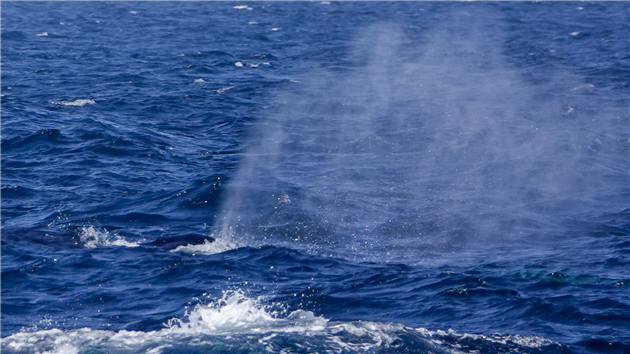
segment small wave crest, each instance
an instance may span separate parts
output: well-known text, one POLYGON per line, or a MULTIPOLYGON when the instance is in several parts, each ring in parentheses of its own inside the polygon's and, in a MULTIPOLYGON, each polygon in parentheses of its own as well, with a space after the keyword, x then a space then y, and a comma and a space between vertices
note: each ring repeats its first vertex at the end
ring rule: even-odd
POLYGON ((87 248, 93 248, 109 246, 138 247, 139 243, 127 241, 124 237, 105 230, 98 230, 93 226, 88 226, 86 227, 82 227, 79 233, 79 237, 82 245, 87 248))
POLYGON ((219 253, 238 248, 240 246, 228 237, 215 237, 214 243, 207 240, 200 244, 195 244, 181 245, 176 248, 171 250, 170 252, 184 252, 194 254, 202 254, 207 255, 219 253))
POLYGON ((92 99, 78 99, 74 101, 51 101, 51 103, 55 105, 68 106, 72 106, 83 107, 87 105, 93 105, 97 103, 92 99))

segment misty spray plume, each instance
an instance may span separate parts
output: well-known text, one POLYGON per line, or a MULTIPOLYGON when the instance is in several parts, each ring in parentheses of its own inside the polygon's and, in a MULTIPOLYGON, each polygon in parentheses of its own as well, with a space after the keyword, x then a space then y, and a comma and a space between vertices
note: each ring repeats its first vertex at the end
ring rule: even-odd
POLYGON ((411 249, 448 250, 490 242, 521 242, 566 233, 565 225, 585 211, 601 210, 609 201, 600 188, 620 174, 609 169, 616 146, 603 138, 622 125, 612 112, 587 112, 572 108, 589 96, 574 88, 584 85, 562 73, 543 84, 526 82, 504 56, 500 25, 484 23, 483 14, 456 13, 420 41, 411 40, 400 25, 378 24, 363 31, 352 49, 351 60, 355 65, 343 70, 322 70, 300 80, 295 91, 279 98, 278 110, 261 124, 257 140, 242 161, 217 224, 217 234, 245 245, 282 244, 307 248, 335 246, 339 250, 379 249, 400 256, 411 249))

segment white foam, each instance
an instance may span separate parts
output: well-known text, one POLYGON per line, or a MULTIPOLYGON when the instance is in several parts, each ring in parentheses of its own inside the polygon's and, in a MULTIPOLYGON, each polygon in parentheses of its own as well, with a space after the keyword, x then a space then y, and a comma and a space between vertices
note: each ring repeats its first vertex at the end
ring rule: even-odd
POLYGON ((57 105, 70 106, 74 106, 83 107, 83 106, 96 104, 95 100, 89 99, 78 99, 74 101, 51 101, 51 103, 57 105))
POLYGON ((193 81, 196 83, 204 83, 205 81, 204 79, 200 78, 196 79, 193 81))
POLYGON ((252 10, 254 9, 246 5, 238 5, 233 7, 235 9, 241 9, 252 10))
POLYGON ((595 86, 592 84, 586 84, 584 85, 580 85, 572 89, 572 91, 574 91, 584 89, 594 88, 595 86))
MULTIPOLYGON (((159 353, 166 349, 182 346, 223 343, 226 347, 241 347, 244 337, 252 345, 261 347, 251 349, 256 352, 265 351, 278 353, 295 352, 297 348, 304 352, 357 352, 362 353, 390 348, 394 349, 405 342, 410 335, 413 342, 423 343, 439 352, 462 353, 461 342, 483 341, 488 345, 517 345, 530 348, 538 348, 555 343, 547 339, 533 336, 461 334, 452 330, 431 331, 423 328, 413 329, 400 324, 373 322, 332 322, 309 311, 299 309, 290 313, 273 311, 263 304, 263 298, 249 298, 241 291, 225 291, 221 299, 205 304, 198 305, 181 319, 177 318, 170 319, 163 330, 145 332, 122 330, 118 332, 85 328, 76 330, 64 331, 57 329, 19 333, 3 338, 1 349, 23 353, 73 354, 96 348, 105 352, 117 352, 121 350, 132 352, 159 353)), ((470 348, 469 353, 477 352, 476 348, 470 348)))
MULTIPOLYGON (((482 340, 503 345, 511 344, 516 344, 520 346, 532 348, 538 348, 554 344, 554 342, 548 339, 542 337, 534 336, 508 335, 496 334, 487 336, 479 334, 459 333, 451 329, 446 331, 442 330, 432 331, 422 328, 417 328, 416 330, 423 335, 427 337, 434 338, 454 337, 460 340, 471 339, 476 341, 478 340, 482 340)), ((436 343, 442 343, 438 339, 436 343)))
MULTIPOLYGON (((168 321, 167 327, 159 331, 142 332, 122 330, 118 332, 85 328, 68 331, 62 331, 58 329, 19 333, 3 338, 2 348, 29 353, 71 354, 78 353, 85 347, 92 347, 140 350, 158 354, 163 349, 171 347, 173 342, 199 342, 199 335, 222 335, 229 339, 231 335, 246 334, 256 334, 272 332, 281 333, 293 333, 320 332, 324 330, 328 321, 322 317, 317 317, 310 311, 297 310, 284 317, 275 312, 267 311, 258 299, 249 298, 240 291, 224 292, 222 299, 207 305, 199 305, 182 320, 175 318, 168 321)), ((272 339, 274 335, 259 340, 272 339)))
POLYGON ((297 310, 284 317, 280 317, 274 312, 268 312, 258 299, 253 299, 246 296, 240 291, 232 291, 224 293, 223 298, 216 302, 206 305, 197 305, 187 317, 186 321, 175 319, 170 320, 168 324, 170 331, 177 333, 197 333, 226 335, 231 334, 243 334, 277 332, 294 332, 321 331, 325 329, 328 321, 322 317, 317 317, 311 311, 297 310))
POLYGON ((93 248, 111 246, 137 247, 140 245, 134 242, 130 242, 126 240, 121 236, 110 232, 106 230, 98 230, 92 226, 84 227, 80 231, 79 235, 82 245, 87 248, 93 248))
POLYGON ((222 89, 217 89, 216 92, 221 93, 223 93, 235 87, 236 86, 227 86, 229 87, 220 88, 222 89))
POLYGON ((201 244, 192 244, 179 246, 169 252, 184 252, 194 254, 202 254, 207 255, 219 253, 238 248, 240 246, 228 238, 217 237, 214 242, 210 242, 207 240, 201 244))
POLYGON ((44 36, 48 36, 48 33, 47 32, 44 32, 36 34, 36 36, 40 36, 40 37, 44 36))

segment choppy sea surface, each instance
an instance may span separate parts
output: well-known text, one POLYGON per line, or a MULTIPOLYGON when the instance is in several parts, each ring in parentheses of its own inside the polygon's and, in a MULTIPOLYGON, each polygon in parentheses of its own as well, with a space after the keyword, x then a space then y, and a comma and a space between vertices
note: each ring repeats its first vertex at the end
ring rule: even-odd
POLYGON ((7 353, 630 353, 630 113, 630 2, 5 2, 1 4, 2 259, 1 352, 7 353))

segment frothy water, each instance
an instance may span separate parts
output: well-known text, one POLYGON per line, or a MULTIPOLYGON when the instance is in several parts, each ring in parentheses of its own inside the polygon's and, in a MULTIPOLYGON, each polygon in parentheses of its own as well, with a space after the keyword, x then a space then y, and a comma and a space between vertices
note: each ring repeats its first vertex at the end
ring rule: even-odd
POLYGON ((343 353, 390 352, 405 352, 405 345, 412 345, 428 353, 476 353, 478 347, 492 349, 494 353, 532 352, 543 349, 558 350, 561 346, 543 338, 533 336, 505 335, 488 336, 458 333, 454 331, 432 331, 422 328, 415 329, 396 324, 372 322, 332 322, 309 311, 299 310, 288 313, 271 310, 259 300, 248 297, 239 291, 228 291, 218 300, 205 305, 198 305, 182 319, 170 319, 163 330, 146 332, 122 330, 118 332, 85 328, 66 331, 56 329, 33 332, 22 332, 2 339, 2 351, 12 353, 35 353, 66 354, 83 353, 92 351, 114 353, 166 353, 185 350, 233 353, 242 351, 276 353, 312 351, 343 353))
POLYGON ((130 242, 123 237, 113 232, 110 232, 104 229, 100 230, 92 226, 82 227, 79 233, 79 238, 83 246, 87 248, 92 248, 112 246, 133 247, 137 247, 140 245, 136 242, 130 242))
POLYGON ((220 335, 244 333, 291 332, 314 331, 322 331, 326 326, 327 320, 321 317, 316 317, 312 312, 300 310, 292 312, 283 318, 276 312, 268 312, 259 300, 246 297, 241 291, 225 292, 223 298, 208 305, 197 305, 187 317, 187 322, 176 319, 169 321, 168 326, 172 331, 182 333, 193 333, 216 334, 220 335))
POLYGON ((76 99, 78 100, 70 101, 51 101, 52 104, 57 105, 66 106, 70 106, 83 107, 87 105, 93 105, 97 103, 92 99, 76 99))
POLYGON ((219 236, 212 242, 206 241, 201 244, 197 244, 181 245, 170 251, 173 252, 184 252, 194 254, 207 254, 205 255, 220 253, 229 250, 235 249, 240 246, 225 236, 219 236))

